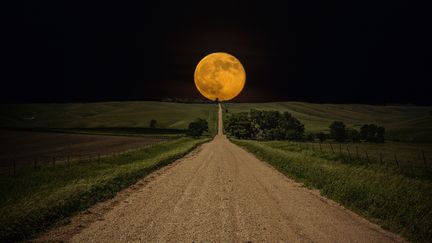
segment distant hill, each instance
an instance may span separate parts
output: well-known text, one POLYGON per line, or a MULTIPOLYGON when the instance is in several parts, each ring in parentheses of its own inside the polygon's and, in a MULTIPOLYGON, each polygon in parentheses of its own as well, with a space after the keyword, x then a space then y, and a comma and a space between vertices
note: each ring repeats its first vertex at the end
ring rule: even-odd
MULTIPOLYGON (((143 101, 141 102, 111 102, 89 103, 51 104, 16 104, 0 105, 0 127, 31 128, 108 128, 117 127, 144 128, 148 127, 151 119, 157 120, 157 127, 165 129, 185 129, 191 120, 199 117, 209 120, 211 130, 216 131, 217 105, 213 104, 193 104, 162 102, 143 101)), ((270 103, 225 103, 225 107, 228 108, 229 113, 234 112, 247 111, 252 108, 256 109, 288 111, 303 122, 308 132, 328 131, 328 127, 331 122, 337 120, 343 121, 350 127, 358 128, 364 123, 374 123, 385 127, 387 139, 415 142, 432 142, 432 107, 404 105, 391 105, 383 106, 352 104, 318 104, 299 102, 274 102, 270 103)))
POLYGON ((305 124, 306 130, 310 132, 328 131, 328 126, 335 120, 342 121, 349 127, 358 128, 362 125, 368 123, 374 123, 386 128, 386 139, 414 142, 432 142, 432 107, 404 105, 392 105, 382 106, 355 104, 318 104, 299 102, 272 102, 270 103, 226 103, 225 106, 229 113, 234 112, 248 111, 252 108, 257 109, 287 111, 291 113, 305 124))
POLYGON ((185 129, 191 121, 197 118, 202 118, 208 120, 210 129, 216 132, 217 120, 217 104, 192 104, 143 101, 145 102, 112 102, 90 103, 48 104, 16 104, 0 105, 0 127, 15 128, 114 128, 118 127, 125 128, 148 128, 152 118, 157 121, 156 127, 166 129, 185 129))

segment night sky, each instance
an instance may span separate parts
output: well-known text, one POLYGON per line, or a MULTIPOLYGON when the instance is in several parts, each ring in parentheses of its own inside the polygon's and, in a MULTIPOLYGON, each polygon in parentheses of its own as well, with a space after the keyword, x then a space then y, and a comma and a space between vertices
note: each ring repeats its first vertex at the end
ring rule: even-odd
POLYGON ((247 77, 245 90, 234 100, 240 102, 288 101, 390 104, 396 103, 431 104, 432 100, 428 86, 432 79, 432 47, 430 9, 409 1, 344 1, 337 2, 283 1, 274 4, 269 1, 239 3, 218 1, 203 1, 192 4, 170 3, 163 1, 140 1, 140 4, 66 5, 62 3, 39 5, 35 3, 10 6, 4 9, 2 56, 4 61, 2 74, 1 103, 26 102, 73 102, 127 100, 160 100, 167 97, 203 98, 194 87, 193 76, 195 66, 202 57, 213 52, 227 52, 237 57, 245 67, 247 77))

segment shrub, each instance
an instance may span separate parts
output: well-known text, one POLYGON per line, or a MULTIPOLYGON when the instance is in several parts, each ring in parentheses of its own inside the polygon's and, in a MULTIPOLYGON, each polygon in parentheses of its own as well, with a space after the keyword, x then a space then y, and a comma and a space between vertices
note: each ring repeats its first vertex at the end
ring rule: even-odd
POLYGON ((345 140, 346 136, 346 127, 344 123, 340 121, 334 121, 330 126, 330 135, 335 141, 342 142, 345 140))
POLYGON ((308 133, 306 136, 306 140, 309 141, 314 141, 315 139, 315 135, 312 133, 308 133))
POLYGON ((156 128, 157 121, 153 119, 150 121, 150 128, 156 128))
POLYGON ((351 141, 355 143, 355 142, 359 142, 360 140, 360 135, 359 131, 356 130, 351 128, 352 129, 347 129, 346 134, 347 132, 346 136, 347 135, 346 137, 351 140, 351 141))
POLYGON ((206 120, 199 118, 189 124, 188 126, 187 135, 190 136, 195 137, 199 137, 206 131, 208 131, 208 123, 206 120))
POLYGON ((374 124, 366 124, 362 126, 360 130, 360 138, 367 141, 368 142, 372 142, 383 143, 385 140, 384 136, 385 132, 385 128, 384 127, 380 127, 374 124))
POLYGON ((320 132, 316 134, 316 137, 320 140, 318 141, 323 142, 327 139, 327 135, 322 132, 320 132))

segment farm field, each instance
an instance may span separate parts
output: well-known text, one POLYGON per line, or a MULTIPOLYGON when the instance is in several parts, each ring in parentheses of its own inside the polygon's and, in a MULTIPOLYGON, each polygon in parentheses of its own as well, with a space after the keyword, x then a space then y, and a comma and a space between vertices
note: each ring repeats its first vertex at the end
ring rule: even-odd
POLYGON ((391 105, 383 106, 356 104, 319 104, 300 102, 271 102, 267 103, 225 103, 224 107, 228 109, 228 113, 245 112, 249 111, 250 109, 287 111, 300 120, 305 126, 306 132, 328 132, 329 125, 334 121, 343 121, 349 127, 358 129, 364 124, 374 123, 386 128, 386 139, 403 141, 408 142, 432 142, 432 108, 427 106, 391 105))
MULTIPOLYGON (((6 128, 39 129, 59 129, 76 131, 83 130, 88 133, 92 132, 90 128, 95 129, 96 133, 107 132, 124 134, 124 131, 129 134, 141 131, 132 128, 149 128, 150 120, 157 120, 156 128, 163 129, 176 129, 184 130, 192 120, 199 118, 206 119, 209 123, 209 129, 211 134, 216 134, 217 118, 217 104, 194 104, 142 101, 138 102, 111 102, 89 103, 42 104, 6 104, 0 105, 0 127, 6 128)), ((162 130, 161 133, 169 133, 169 131, 162 130)))
POLYGON ((18 168, 31 165, 32 166, 36 159, 39 167, 43 163, 47 163, 51 164, 52 158, 56 158, 57 163, 66 161, 68 157, 71 160, 82 158, 88 159, 89 156, 95 157, 128 150, 141 148, 162 142, 167 141, 169 137, 135 137, 113 136, 73 134, 67 133, 37 132, 6 130, 0 130, 0 146, 2 151, 0 155, 0 168, 5 167, 10 168, 13 160, 18 168))

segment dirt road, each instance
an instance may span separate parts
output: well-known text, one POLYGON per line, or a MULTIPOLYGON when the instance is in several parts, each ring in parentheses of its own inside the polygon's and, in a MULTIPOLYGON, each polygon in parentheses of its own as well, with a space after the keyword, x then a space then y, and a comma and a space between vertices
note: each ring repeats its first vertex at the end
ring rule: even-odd
POLYGON ((74 242, 115 242, 134 241, 157 242, 243 242, 247 241, 284 242, 382 242, 404 241, 400 237, 386 231, 333 202, 289 179, 241 148, 232 143, 221 133, 221 123, 219 133, 214 140, 206 144, 190 155, 142 183, 138 183, 134 189, 125 195, 119 195, 120 199, 114 199, 115 203, 95 220, 83 226, 67 239, 74 242))

